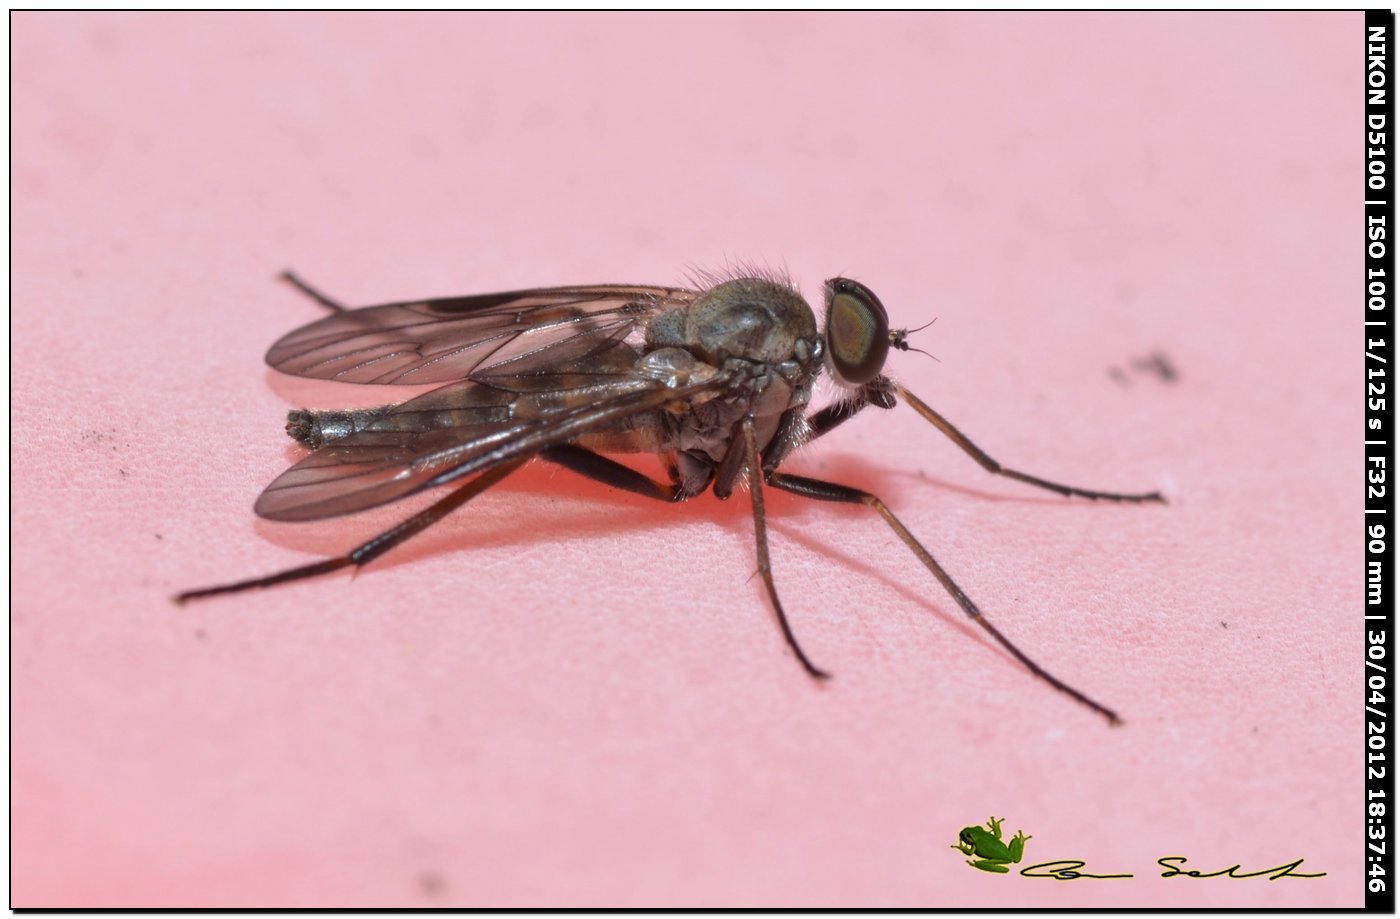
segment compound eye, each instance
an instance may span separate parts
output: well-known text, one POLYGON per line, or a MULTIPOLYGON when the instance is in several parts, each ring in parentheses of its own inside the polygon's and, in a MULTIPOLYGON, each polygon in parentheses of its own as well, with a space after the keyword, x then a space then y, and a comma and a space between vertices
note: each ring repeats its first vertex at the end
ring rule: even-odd
POLYGON ((863 385, 876 377, 882 371, 889 349, 889 329, 886 311, 872 291, 857 282, 841 277, 826 282, 827 312, 825 332, 831 364, 838 381, 849 386, 863 385))

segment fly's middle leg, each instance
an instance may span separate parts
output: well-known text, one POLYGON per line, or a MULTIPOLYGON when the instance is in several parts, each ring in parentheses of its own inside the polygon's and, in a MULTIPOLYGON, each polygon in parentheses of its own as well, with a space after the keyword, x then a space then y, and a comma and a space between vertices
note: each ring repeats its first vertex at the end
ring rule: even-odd
POLYGON ((758 571, 763 580, 785 639, 797 658, 809 675, 818 680, 830 679, 830 674, 814 665, 800 647, 788 621, 785 611, 778 596, 771 570, 766 527, 766 518, 763 495, 763 478, 753 421, 749 416, 740 425, 749 476, 749 487, 752 503, 756 540, 758 571))
POLYGON ((905 544, 934 576, 965 612, 999 644, 1031 672, 1052 686, 1102 715, 1113 725, 1121 722, 1116 713, 1060 680, 1034 662, 989 622, 981 611, 929 552, 898 519, 883 501, 873 494, 836 483, 773 471, 768 477, 768 483, 779 489, 817 500, 864 505, 877 511, 905 544))
MULTIPOLYGON (((542 459, 555 463, 586 477, 620 489, 667 502, 681 500, 684 494, 680 483, 664 485, 626 466, 585 448, 574 445, 565 445, 548 449, 539 454, 542 459)), ((777 594, 770 566, 762 491, 761 476, 751 475, 750 483, 753 500, 759 573, 763 579, 785 639, 806 671, 815 679, 828 679, 830 675, 813 664, 798 644, 777 594)), ((741 440, 730 454, 753 469, 760 468, 752 421, 747 420, 740 425, 741 440)), ((736 475, 727 476, 731 487, 736 475)))

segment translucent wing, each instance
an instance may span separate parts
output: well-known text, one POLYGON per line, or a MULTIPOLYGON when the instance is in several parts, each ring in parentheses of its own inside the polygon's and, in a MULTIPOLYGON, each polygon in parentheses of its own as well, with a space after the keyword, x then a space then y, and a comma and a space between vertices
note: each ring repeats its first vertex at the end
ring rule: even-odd
POLYGON ((340 312, 297 329, 276 342, 266 355, 267 364, 282 372, 305 377, 368 384, 433 384, 462 380, 477 371, 495 367, 506 373, 529 372, 561 364, 640 330, 655 314, 689 302, 699 295, 693 290, 637 285, 598 285, 540 289, 379 305, 340 312))
POLYGON ((490 382, 458 381, 388 409, 361 430, 325 444, 282 474, 265 489, 254 507, 259 516, 280 521, 305 521, 357 512, 577 438, 581 435, 659 409, 669 402, 723 389, 730 381, 721 373, 687 386, 672 386, 634 371, 634 350, 620 340, 602 353, 550 372, 491 376, 490 382))

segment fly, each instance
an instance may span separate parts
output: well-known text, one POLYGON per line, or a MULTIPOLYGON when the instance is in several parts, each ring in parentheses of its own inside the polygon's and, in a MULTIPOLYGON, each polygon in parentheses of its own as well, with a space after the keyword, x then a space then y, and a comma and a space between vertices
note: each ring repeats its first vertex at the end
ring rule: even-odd
POLYGON ((820 681, 830 677, 803 652, 777 594, 770 566, 764 504, 766 486, 822 501, 865 505, 878 513, 963 610, 1033 674, 1116 724, 1118 714, 1042 669, 999 631, 880 498, 861 489, 780 470, 795 448, 824 436, 869 406, 890 410, 903 401, 991 473, 1069 496, 1128 502, 1164 501, 1160 493, 1122 494, 1066 486, 1005 467, 984 452, 944 417, 882 372, 890 349, 909 350, 906 329, 891 329, 886 310, 871 289, 845 277, 824 283, 825 328, 789 280, 773 277, 738 277, 689 288, 640 285, 597 285, 543 288, 347 309, 287 272, 283 278, 333 312, 284 336, 266 353, 267 364, 290 375, 360 384, 437 384, 437 388, 399 404, 358 411, 297 410, 289 414, 287 433, 312 451, 268 485, 254 505, 257 515, 275 521, 307 521, 352 514, 440 485, 457 486, 437 502, 344 555, 258 578, 182 592, 176 602, 273 586, 365 564, 411 538, 536 458, 604 484, 668 503, 710 492, 726 500, 741 481, 749 481, 758 568, 784 638, 807 674, 820 681), (661 482, 607 457, 609 453, 655 453, 666 468, 661 482), (838 401, 809 413, 814 384, 827 371, 843 391, 838 401))

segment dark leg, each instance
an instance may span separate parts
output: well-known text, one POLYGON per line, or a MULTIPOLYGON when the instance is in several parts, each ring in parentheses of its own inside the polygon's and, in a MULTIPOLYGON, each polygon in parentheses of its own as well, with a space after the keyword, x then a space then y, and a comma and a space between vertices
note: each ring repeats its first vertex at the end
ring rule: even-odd
POLYGON ((541 458, 562 466, 583 476, 613 487, 666 502, 673 502, 680 499, 680 489, 677 484, 664 485, 626 466, 585 448, 572 445, 563 445, 550 448, 540 453, 541 458))
POLYGON ((229 584, 182 592, 172 599, 178 606, 190 600, 217 595, 267 587, 320 575, 351 566, 360 567, 421 532, 488 488, 494 485, 528 461, 529 457, 523 457, 502 464, 483 473, 424 510, 366 542, 345 555, 263 577, 229 584))
POLYGON ((769 478, 769 484, 786 491, 818 500, 865 505, 878 511, 900 538, 932 573, 966 613, 984 629, 1005 649, 1033 673, 1054 687, 1106 717, 1111 725, 1121 723, 1116 713, 1057 679, 1031 660, 987 621, 979 609, 932 556, 904 526, 881 500, 875 495, 842 485, 801 476, 773 473, 769 478))
POLYGON ((829 405, 801 421, 800 408, 791 410, 784 416, 772 441, 763 454, 763 468, 765 475, 771 474, 795 448, 823 436, 871 405, 886 409, 893 408, 896 403, 892 393, 892 383, 884 377, 878 377, 862 388, 856 396, 829 405), (805 428, 805 437, 798 438, 805 428))
POLYGON ((720 500, 726 500, 731 496, 733 489, 740 479, 749 469, 749 451, 743 432, 743 426, 747 423, 747 419, 735 425, 731 432, 731 438, 727 452, 722 458, 714 473, 711 489, 715 497, 720 500))
POLYGON ((1165 499, 1157 492, 1134 494, 1127 494, 1087 490, 1056 483, 1007 468, 981 450, 947 420, 929 406, 896 384, 894 391, 922 416, 936 427, 989 472, 1056 492, 1063 495, 1116 501, 1135 502, 1153 501, 1165 503, 1165 499))
POLYGON ((333 311, 339 312, 346 311, 346 307, 323 294, 302 280, 288 269, 279 275, 279 279, 287 282, 323 306, 333 311))
MULTIPOLYGON (((542 451, 541 458, 558 464, 586 477, 620 489, 667 502, 679 500, 680 490, 678 485, 663 485, 623 465, 585 448, 571 444, 542 451)), ((752 485, 759 570, 763 578, 786 640, 808 673, 818 679, 827 679, 830 675, 812 664, 798 645, 777 595, 769 561, 761 485, 755 476, 752 485)), ((749 468, 757 468, 756 444, 751 422, 741 424, 744 450, 738 452, 752 464, 749 468)))
POLYGON ((790 626, 776 590, 769 560, 763 492, 763 477, 755 471, 760 469, 759 455, 751 417, 745 420, 741 425, 747 456, 747 467, 750 471, 749 483, 753 509, 757 550, 758 571, 764 582, 785 639, 808 674, 814 678, 821 680, 829 679, 831 675, 812 664, 800 647, 790 626))

